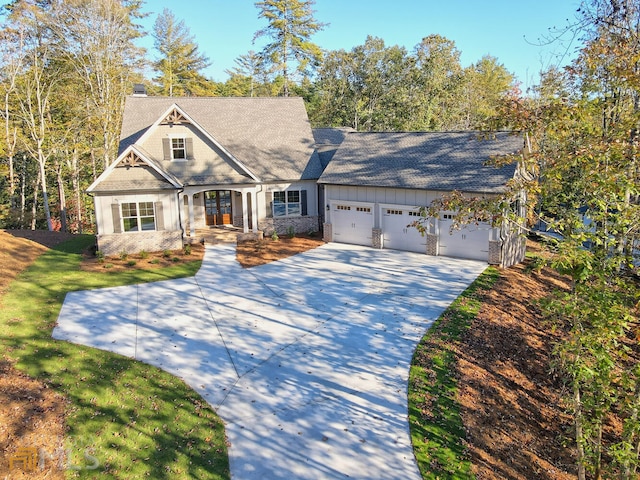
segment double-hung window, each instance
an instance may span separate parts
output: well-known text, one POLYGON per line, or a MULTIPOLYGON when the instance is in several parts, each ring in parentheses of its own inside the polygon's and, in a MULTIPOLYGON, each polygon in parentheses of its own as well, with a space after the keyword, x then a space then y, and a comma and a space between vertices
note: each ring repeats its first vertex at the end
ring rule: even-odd
POLYGON ((186 145, 185 138, 171 138, 171 153, 172 159, 177 160, 184 160, 187 158, 186 151, 186 145))
POLYGON ((123 226, 124 232, 144 231, 156 230, 156 222, 153 202, 130 202, 121 204, 121 210, 123 226))
POLYGON ((273 217, 290 216, 298 216, 302 215, 301 192, 300 190, 289 190, 285 191, 279 191, 273 192, 273 217))

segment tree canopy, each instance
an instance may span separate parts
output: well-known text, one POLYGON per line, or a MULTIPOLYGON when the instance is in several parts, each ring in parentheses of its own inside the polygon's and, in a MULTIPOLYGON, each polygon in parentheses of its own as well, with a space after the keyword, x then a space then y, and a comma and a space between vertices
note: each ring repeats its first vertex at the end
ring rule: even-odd
POLYGON ((210 65, 209 59, 200 52, 197 44, 189 29, 182 20, 177 20, 175 16, 170 10, 165 8, 158 16, 155 22, 153 31, 154 45, 156 49, 160 54, 160 58, 153 63, 154 69, 158 72, 158 76, 154 79, 158 85, 158 93, 167 96, 204 96, 216 93, 213 84, 206 79, 201 72, 210 65))
POLYGON ((294 72, 304 73, 310 65, 316 66, 320 63, 322 56, 322 49, 310 40, 315 33, 323 28, 324 24, 317 22, 313 16, 313 10, 314 0, 265 0, 256 2, 256 6, 259 10, 259 17, 267 20, 269 25, 255 33, 254 40, 264 36, 270 38, 262 51, 263 60, 272 65, 273 71, 283 76, 283 95, 288 96, 290 92, 290 85, 291 77, 294 72))

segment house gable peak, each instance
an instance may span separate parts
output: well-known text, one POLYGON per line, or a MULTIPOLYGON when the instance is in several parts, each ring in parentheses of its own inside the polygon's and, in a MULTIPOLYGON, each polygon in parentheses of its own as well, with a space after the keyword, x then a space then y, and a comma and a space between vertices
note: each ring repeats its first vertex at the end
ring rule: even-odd
POLYGON ((121 156, 120 160, 117 163, 115 167, 126 167, 128 168, 133 167, 137 167, 142 166, 147 164, 132 148, 128 152, 121 156))
POLYGON ((182 111, 175 105, 164 117, 160 124, 167 125, 173 125, 190 124, 192 123, 182 111))

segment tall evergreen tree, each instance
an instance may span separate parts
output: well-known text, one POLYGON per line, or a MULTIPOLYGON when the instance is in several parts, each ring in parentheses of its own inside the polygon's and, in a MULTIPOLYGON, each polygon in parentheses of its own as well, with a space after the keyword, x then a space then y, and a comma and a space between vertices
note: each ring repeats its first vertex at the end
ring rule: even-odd
POLYGON ((266 94, 264 85, 268 80, 268 74, 265 70, 265 66, 262 56, 251 49, 247 54, 242 55, 235 60, 236 67, 231 70, 225 71, 230 77, 227 86, 236 92, 234 96, 247 96, 252 97, 266 94))
POLYGON ((265 0, 254 3, 259 10, 259 17, 267 20, 268 26, 256 33, 253 40, 265 36, 271 38, 262 51, 263 58, 273 66, 274 73, 282 75, 283 79, 283 96, 289 96, 292 69, 298 72, 305 72, 310 65, 316 66, 320 63, 322 56, 322 49, 310 40, 315 33, 324 28, 325 24, 316 21, 313 15, 314 0, 265 0))
POLYGON ((160 59, 154 62, 154 68, 159 74, 155 79, 159 86, 159 94, 170 96, 196 96, 211 95, 215 93, 215 84, 205 78, 201 71, 210 65, 209 59, 200 52, 197 44, 189 29, 182 20, 178 21, 173 13, 165 8, 155 21, 153 32, 154 45, 160 54, 160 59))

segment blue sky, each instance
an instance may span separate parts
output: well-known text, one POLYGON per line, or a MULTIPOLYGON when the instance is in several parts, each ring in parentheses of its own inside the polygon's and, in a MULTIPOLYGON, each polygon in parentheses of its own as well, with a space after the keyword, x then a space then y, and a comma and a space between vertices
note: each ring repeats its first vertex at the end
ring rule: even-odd
MULTIPOLYGON (((578 45, 559 41, 540 47, 539 42, 549 35, 550 29, 566 27, 568 21, 574 19, 580 0, 537 0, 533 1, 499 0, 317 0, 314 7, 316 20, 329 24, 314 36, 312 40, 325 50, 350 49, 357 45, 362 45, 368 34, 382 38, 387 46, 400 45, 411 51, 426 35, 439 34, 453 41, 460 52, 462 67, 469 66, 488 54, 493 56, 521 81, 524 88, 537 83, 539 72, 551 65, 564 65, 570 62, 578 45)), ((250 50, 260 51, 262 39, 252 45, 253 35, 267 24, 259 17, 253 0, 148 0, 142 10, 150 14, 143 22, 143 26, 150 32, 157 15, 165 8, 171 10, 177 18, 184 21, 203 53, 208 56, 213 65, 203 73, 216 81, 227 80, 225 70, 235 68, 234 60, 250 50)), ((142 43, 154 56, 152 41, 149 37, 142 43)))

